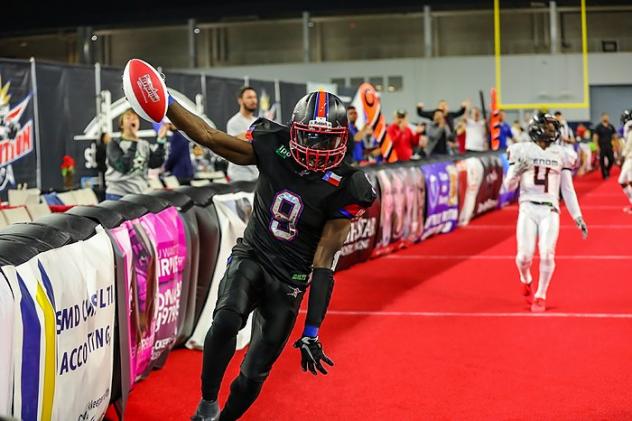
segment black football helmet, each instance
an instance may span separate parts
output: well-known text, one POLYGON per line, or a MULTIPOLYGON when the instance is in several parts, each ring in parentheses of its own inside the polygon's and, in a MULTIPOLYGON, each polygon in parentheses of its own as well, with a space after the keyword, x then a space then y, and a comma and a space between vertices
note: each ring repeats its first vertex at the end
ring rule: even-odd
POLYGON ((560 137, 560 132, 561 126, 558 120, 550 114, 539 112, 533 116, 528 125, 528 133, 532 141, 536 142, 539 141, 544 141, 550 143, 556 142, 560 137))
POLYGON ((290 127, 290 149, 293 157, 298 164, 310 171, 322 172, 338 166, 344 158, 347 147, 348 130, 346 109, 343 103, 336 95, 323 91, 310 93, 299 100, 293 111, 290 127))
POLYGON ((626 125, 627 122, 632 121, 632 109, 625 109, 621 115, 620 120, 622 125, 626 125))

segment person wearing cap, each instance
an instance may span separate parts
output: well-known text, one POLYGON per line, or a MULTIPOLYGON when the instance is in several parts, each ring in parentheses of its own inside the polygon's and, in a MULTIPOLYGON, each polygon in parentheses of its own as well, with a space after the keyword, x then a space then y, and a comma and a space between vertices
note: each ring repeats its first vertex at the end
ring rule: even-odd
POLYGON ((415 149, 419 144, 421 135, 423 131, 422 127, 418 125, 414 132, 410 127, 407 120, 407 114, 406 110, 400 109, 396 111, 394 120, 388 128, 387 131, 397 155, 399 161, 409 161, 413 155, 415 149))
POLYGON ((428 143, 425 149, 426 156, 441 155, 446 155, 450 153, 450 151, 457 147, 456 143, 451 141, 452 135, 450 128, 442 111, 436 110, 433 117, 433 123, 428 128, 428 143))

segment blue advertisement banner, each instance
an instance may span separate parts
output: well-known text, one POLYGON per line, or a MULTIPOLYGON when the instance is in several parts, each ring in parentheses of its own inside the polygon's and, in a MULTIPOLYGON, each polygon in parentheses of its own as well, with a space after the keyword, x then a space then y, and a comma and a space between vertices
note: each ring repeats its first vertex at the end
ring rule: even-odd
POLYGON ((424 239, 438 233, 446 233, 451 231, 456 228, 458 219, 458 176, 456 166, 451 162, 437 162, 421 166, 425 178, 426 186, 426 217, 423 236, 421 237, 424 239))

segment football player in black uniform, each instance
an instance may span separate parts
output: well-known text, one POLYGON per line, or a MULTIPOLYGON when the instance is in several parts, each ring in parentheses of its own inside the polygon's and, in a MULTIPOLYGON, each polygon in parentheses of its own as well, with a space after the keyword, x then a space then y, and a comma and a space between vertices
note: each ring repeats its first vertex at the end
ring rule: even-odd
POLYGON ((304 371, 327 373, 323 363, 332 366, 333 362, 324 353, 318 335, 331 296, 336 255, 342 246, 350 229, 352 219, 357 217, 374 201, 376 194, 363 172, 343 163, 348 137, 346 110, 340 98, 321 90, 302 97, 295 107, 289 127, 261 118, 253 124, 247 134, 248 143, 210 127, 202 120, 171 100, 166 116, 193 140, 236 164, 247 165, 256 164, 260 172, 254 199, 254 210, 243 237, 233 249, 225 275, 221 282, 212 324, 205 339, 202 378, 202 399, 192 420, 198 421, 237 420, 256 399, 274 363, 284 347, 293 328, 303 296, 309 284, 308 311, 303 336, 293 345, 301 351, 301 364, 304 371), (241 366, 240 374, 231 384, 229 397, 220 415, 217 402, 218 392, 225 370, 235 351, 237 333, 245 324, 252 310, 254 314, 251 343, 241 366))

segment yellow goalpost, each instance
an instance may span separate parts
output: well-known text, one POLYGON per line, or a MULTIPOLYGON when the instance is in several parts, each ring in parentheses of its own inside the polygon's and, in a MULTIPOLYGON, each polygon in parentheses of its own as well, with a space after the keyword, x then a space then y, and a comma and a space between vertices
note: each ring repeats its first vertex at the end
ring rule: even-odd
POLYGON ((587 42, 586 5, 586 0, 581 0, 581 26, 582 48, 583 86, 583 101, 572 103, 503 103, 501 85, 502 78, 501 69, 501 42, 500 19, 500 0, 494 0, 494 40, 495 62, 495 85, 499 109, 511 110, 528 109, 561 108, 572 109, 589 108, 590 104, 589 95, 588 65, 587 42))

